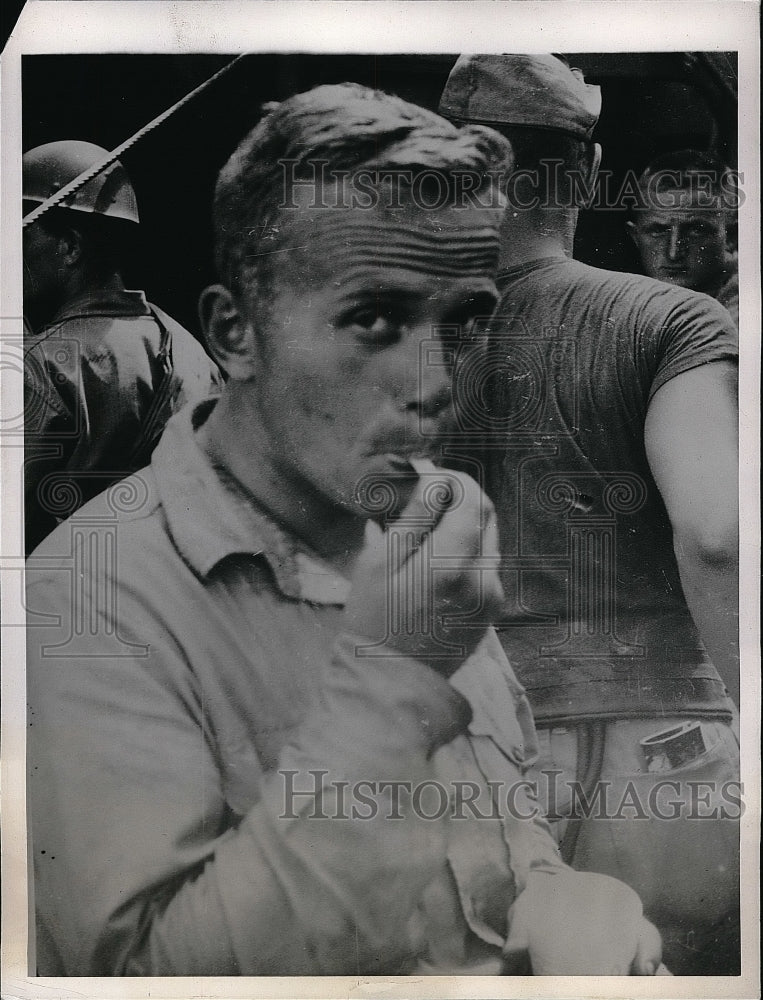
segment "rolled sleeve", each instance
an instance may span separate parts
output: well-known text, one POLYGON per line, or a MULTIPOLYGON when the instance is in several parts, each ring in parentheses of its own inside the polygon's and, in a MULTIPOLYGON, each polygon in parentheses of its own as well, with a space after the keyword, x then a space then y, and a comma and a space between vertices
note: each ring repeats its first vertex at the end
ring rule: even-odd
POLYGON ((530 705, 493 631, 489 630, 477 650, 450 680, 469 701, 474 715, 466 732, 438 751, 438 774, 452 788, 455 820, 450 826, 448 857, 466 922, 473 933, 485 943, 501 948, 507 939, 509 908, 527 885, 531 872, 536 870, 553 871, 566 869, 535 797, 533 786, 525 772, 537 753, 537 740, 530 705))

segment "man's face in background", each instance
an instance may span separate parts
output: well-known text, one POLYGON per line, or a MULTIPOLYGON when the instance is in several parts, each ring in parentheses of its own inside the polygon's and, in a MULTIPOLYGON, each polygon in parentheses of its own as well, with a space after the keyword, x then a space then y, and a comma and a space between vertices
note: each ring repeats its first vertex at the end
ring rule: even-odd
POLYGON ((668 207, 655 207, 637 212, 634 222, 629 223, 630 234, 639 252, 645 273, 650 277, 696 291, 711 291, 721 277, 728 260, 727 231, 727 215, 719 203, 705 207, 690 190, 675 189, 660 192, 660 203, 668 207))

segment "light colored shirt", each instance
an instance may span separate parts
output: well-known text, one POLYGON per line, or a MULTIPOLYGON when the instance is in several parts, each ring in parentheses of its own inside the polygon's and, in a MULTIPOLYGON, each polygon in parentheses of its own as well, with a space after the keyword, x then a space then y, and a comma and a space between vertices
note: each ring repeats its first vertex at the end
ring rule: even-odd
POLYGON ((492 631, 448 683, 425 665, 382 648, 379 656, 357 656, 358 640, 341 631, 349 583, 276 525, 241 488, 214 469, 192 434, 215 403, 211 401, 173 417, 148 467, 88 503, 51 535, 28 561, 29 772, 36 895, 38 971, 44 975, 224 975, 397 974, 498 956, 507 933, 508 910, 532 868, 561 865, 546 825, 532 814, 533 803, 521 781, 524 762, 537 751, 530 710, 492 631), (450 816, 438 814, 437 796, 414 795, 436 779, 448 790, 450 816), (378 782, 411 782, 400 794, 402 820, 389 818, 392 796, 378 782), (481 797, 475 808, 450 809, 477 789, 481 797), (475 818, 487 814, 490 794, 504 802, 491 819, 475 818), (355 808, 355 819, 332 818, 355 808))

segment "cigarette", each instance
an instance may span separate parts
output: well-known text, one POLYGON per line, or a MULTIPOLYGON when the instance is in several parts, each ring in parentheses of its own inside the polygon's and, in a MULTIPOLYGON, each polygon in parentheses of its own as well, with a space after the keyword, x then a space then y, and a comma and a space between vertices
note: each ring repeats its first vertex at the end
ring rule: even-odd
POLYGON ((438 471, 437 468, 429 458, 419 458, 413 457, 408 460, 417 474, 421 475, 425 473, 434 473, 438 471))

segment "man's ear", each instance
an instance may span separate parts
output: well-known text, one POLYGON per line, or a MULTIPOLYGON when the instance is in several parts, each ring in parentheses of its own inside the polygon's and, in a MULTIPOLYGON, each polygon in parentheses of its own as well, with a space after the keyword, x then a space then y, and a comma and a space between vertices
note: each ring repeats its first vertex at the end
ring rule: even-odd
POLYGON ((83 236, 77 229, 71 228, 63 231, 58 237, 58 250, 64 263, 71 267, 75 266, 83 260, 85 248, 83 236))
POLYGON ((256 339, 251 323, 245 319, 233 294, 223 284, 215 284, 205 289, 200 296, 198 311, 201 325, 209 351, 230 378, 244 381, 254 376, 259 368, 256 357, 256 339))

